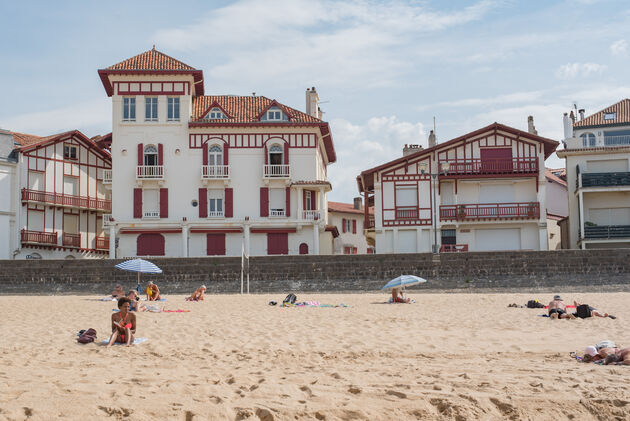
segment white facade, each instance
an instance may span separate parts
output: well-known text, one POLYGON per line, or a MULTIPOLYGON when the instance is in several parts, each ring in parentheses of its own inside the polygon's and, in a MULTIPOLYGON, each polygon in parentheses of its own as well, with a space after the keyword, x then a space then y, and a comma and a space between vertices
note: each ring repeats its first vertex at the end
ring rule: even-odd
MULTIPOLYGON (((326 166, 335 159, 327 123, 263 97, 203 96, 203 87, 195 79, 200 71, 171 71, 156 69, 137 69, 121 74, 106 69, 101 71, 105 86, 112 99, 112 199, 115 206, 108 227, 110 238, 117 238, 110 245, 110 256, 114 258, 159 255, 177 257, 218 255, 239 256, 243 250, 249 255, 321 253, 320 242, 331 237, 326 231, 326 196, 331 187, 326 178, 326 166), (131 98, 136 105, 133 119, 129 110, 131 98), (179 115, 174 114, 171 107, 178 100, 179 115), (147 98, 156 98, 157 106, 147 105, 147 98), (147 116, 147 107, 158 111, 147 116)), ((173 59, 154 50, 139 55, 168 61, 173 59)))
POLYGON ((626 99, 595 114, 574 123, 565 115, 565 149, 558 152, 558 156, 565 158, 569 191, 568 203, 569 207, 569 239, 571 248, 630 248, 630 100, 626 99))
POLYGON ((374 203, 374 222, 366 221, 369 236, 374 236, 377 253, 400 253, 511 250, 547 250, 544 160, 555 149, 557 142, 495 123, 487 127, 461 137, 412 154, 361 173, 358 179, 360 192, 367 193, 369 201, 374 203))
POLYGON ((0 197, 4 198, 0 202, 0 232, 5 233, 0 238, 0 259, 12 259, 14 253, 19 247, 16 225, 18 216, 17 207, 18 200, 17 199, 18 186, 17 179, 17 161, 14 149, 14 143, 12 134, 4 130, 0 130, 0 197))
POLYGON ((334 245, 333 254, 373 254, 374 248, 367 243, 364 227, 364 212, 362 207, 356 208, 354 204, 350 204, 334 202, 328 202, 328 224, 337 228, 339 235, 333 242, 334 245))

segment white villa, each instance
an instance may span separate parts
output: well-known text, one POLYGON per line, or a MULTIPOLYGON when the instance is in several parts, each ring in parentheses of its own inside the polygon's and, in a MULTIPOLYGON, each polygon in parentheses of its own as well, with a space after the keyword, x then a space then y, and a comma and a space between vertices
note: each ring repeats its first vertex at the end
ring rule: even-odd
POLYGON ((106 222, 109 238, 109 257, 151 256, 190 257, 201 256, 240 255, 243 250, 251 255, 296 254, 331 254, 333 241, 331 230, 326 230, 327 196, 332 187, 327 178, 327 167, 336 157, 329 125, 321 119, 316 88, 306 89, 306 114, 263 96, 204 95, 203 72, 153 49, 99 71, 103 85, 112 102, 112 121, 111 150, 113 170, 105 176, 111 188, 114 207, 106 222))
POLYGON ((362 172, 357 178, 359 191, 364 194, 364 201, 374 208, 374 219, 370 218, 367 207, 364 214, 368 243, 375 243, 376 253, 401 253, 509 250, 543 250, 547 249, 545 159, 554 152, 559 142, 536 135, 531 123, 530 133, 496 123, 438 145, 432 132, 429 139, 429 149, 406 147, 403 157, 362 172))
POLYGON ((588 117, 584 117, 584 110, 579 110, 579 121, 572 111, 570 116, 564 115, 565 147, 556 154, 566 159, 567 182, 569 190, 569 239, 571 248, 630 248, 630 99, 625 99, 588 117))
POLYGON ((332 226, 336 228, 339 234, 334 240, 334 254, 374 254, 374 248, 368 244, 365 236, 364 223, 364 211, 361 197, 355 197, 353 203, 332 202, 328 202, 328 223, 332 226))

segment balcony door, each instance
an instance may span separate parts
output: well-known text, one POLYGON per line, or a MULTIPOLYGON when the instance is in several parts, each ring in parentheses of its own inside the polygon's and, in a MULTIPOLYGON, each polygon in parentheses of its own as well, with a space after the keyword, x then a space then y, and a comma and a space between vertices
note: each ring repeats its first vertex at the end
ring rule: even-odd
POLYGON ((64 176, 64 189, 63 193, 66 195, 74 196, 78 196, 78 177, 64 176))
POLYGON ((269 204, 270 216, 285 216, 286 198, 286 190, 283 188, 269 188, 269 204))
POLYGON ((65 213, 63 216, 63 229, 64 233, 69 234, 78 234, 79 215, 75 214, 69 214, 65 213))
POLYGON ((30 190, 43 191, 45 190, 44 178, 45 172, 29 171, 28 176, 29 177, 28 182, 30 190))
POLYGON ((481 167, 482 172, 491 173, 501 173, 510 172, 513 170, 512 161, 512 148, 487 148, 485 149, 480 149, 481 167))
POLYGON ((144 161, 143 161, 145 166, 157 166, 158 164, 158 151, 156 147, 152 145, 149 145, 144 148, 144 161))
POLYGON ((273 145, 269 150, 269 164, 272 165, 282 165, 284 164, 283 155, 283 149, 281 146, 277 145, 273 145))
POLYGON ((223 165, 223 153, 221 147, 217 146, 218 145, 214 145, 208 149, 208 165, 211 166, 216 166, 223 165))
POLYGON ((143 192, 142 204, 143 208, 143 216, 151 218, 152 217, 156 218, 160 217, 159 196, 159 190, 155 189, 144 189, 143 192))

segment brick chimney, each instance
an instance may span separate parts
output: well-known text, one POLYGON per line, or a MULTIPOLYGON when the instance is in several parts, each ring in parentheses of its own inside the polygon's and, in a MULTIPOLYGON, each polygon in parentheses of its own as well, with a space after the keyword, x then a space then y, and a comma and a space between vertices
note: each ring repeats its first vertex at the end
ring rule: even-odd
POLYGON ((355 197, 353 200, 354 209, 360 210, 363 208, 362 205, 362 198, 360 197, 355 197))
POLYGON ((403 150, 403 156, 406 156, 420 151, 424 148, 420 145, 416 144, 405 144, 403 150))
POLYGON ((428 144, 429 148, 433 147, 437 145, 437 140, 433 130, 431 130, 429 136, 428 140, 428 144))
POLYGON ((534 124, 534 120, 533 116, 528 116, 528 132, 531 134, 537 135, 538 134, 536 129, 535 128, 534 124))
POLYGON ((321 119, 322 115, 318 105, 319 101, 319 97, 314 86, 311 89, 307 88, 306 91, 306 114, 316 118, 321 119))

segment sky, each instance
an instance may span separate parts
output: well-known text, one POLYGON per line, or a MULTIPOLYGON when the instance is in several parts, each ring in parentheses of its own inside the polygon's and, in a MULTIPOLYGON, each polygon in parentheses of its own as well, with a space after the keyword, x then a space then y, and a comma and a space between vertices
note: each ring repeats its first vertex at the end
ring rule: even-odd
MULTIPOLYGON (((204 72, 206 94, 263 95, 304 112, 306 87, 317 87, 325 120, 330 122, 338 161, 329 166, 328 176, 333 188, 327 199, 349 203, 358 194, 356 177, 360 172, 401 156, 404 144, 426 144, 435 117, 437 140, 442 143, 496 121, 526 131, 528 115, 532 115, 539 135, 560 141, 563 137, 562 116, 576 104, 589 115, 630 95, 630 3, 626 0, 555 0, 345 1, 313 0, 269 1, 252 0, 222 1, 117 1, 100 2, 71 0, 57 1, 0 2, 0 14, 5 17, 0 28, 0 128, 43 136, 77 128, 90 137, 111 132, 111 105, 96 71, 150 49, 155 44, 157 49, 204 72)), ((564 167, 564 161, 553 155, 545 163, 550 168, 564 167)))

